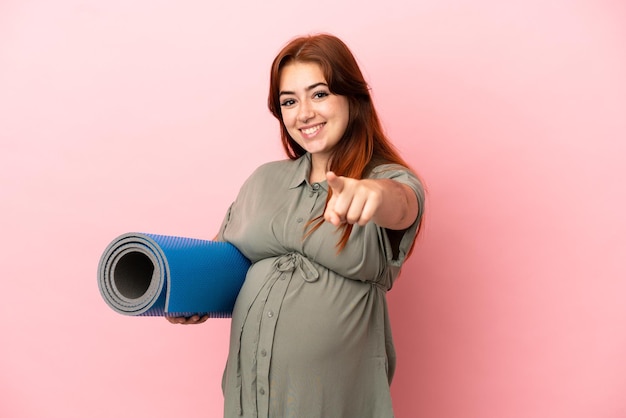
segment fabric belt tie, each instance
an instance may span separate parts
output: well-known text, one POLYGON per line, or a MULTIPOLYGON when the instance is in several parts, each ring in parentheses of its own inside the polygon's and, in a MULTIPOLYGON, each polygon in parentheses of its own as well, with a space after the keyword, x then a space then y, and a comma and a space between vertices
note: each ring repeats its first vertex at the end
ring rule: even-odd
POLYGON ((279 257, 274 263, 275 268, 279 275, 289 272, 298 273, 303 280, 309 282, 316 282, 319 278, 319 274, 312 262, 302 255, 298 253, 292 252, 279 257))

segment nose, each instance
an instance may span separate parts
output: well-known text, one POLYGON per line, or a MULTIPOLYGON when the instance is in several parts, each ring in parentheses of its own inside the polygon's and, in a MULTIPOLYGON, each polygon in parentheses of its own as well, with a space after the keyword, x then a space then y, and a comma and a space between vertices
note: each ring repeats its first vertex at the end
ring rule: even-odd
POLYGON ((305 100, 300 103, 298 111, 298 120, 303 123, 305 123, 314 117, 315 115, 313 108, 309 102, 305 100))

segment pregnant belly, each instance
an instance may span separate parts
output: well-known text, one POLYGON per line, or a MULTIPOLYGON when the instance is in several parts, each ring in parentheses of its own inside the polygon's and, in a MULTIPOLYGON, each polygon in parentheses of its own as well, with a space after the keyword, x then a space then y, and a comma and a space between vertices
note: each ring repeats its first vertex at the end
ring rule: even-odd
POLYGON ((331 357, 354 356, 367 351, 369 355, 384 355, 384 293, 372 284, 344 278, 327 269, 313 263, 307 263, 302 256, 297 256, 282 265, 274 259, 262 260, 251 268, 241 293, 237 305, 241 308, 249 306, 244 325, 242 342, 247 341, 252 344, 242 344, 242 351, 261 349, 254 343, 260 340, 268 341, 268 333, 272 333, 271 342, 272 361, 285 365, 301 365, 305 362, 319 363, 331 357))

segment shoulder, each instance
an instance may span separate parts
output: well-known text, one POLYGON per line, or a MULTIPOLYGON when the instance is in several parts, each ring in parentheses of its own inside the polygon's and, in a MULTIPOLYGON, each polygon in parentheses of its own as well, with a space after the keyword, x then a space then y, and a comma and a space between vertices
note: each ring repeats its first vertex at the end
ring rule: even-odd
POLYGON ((249 177, 248 181, 264 181, 273 179, 283 177, 294 171, 296 167, 296 161, 288 159, 283 160, 279 160, 265 163, 255 169, 249 177))
POLYGON ((421 180, 411 169, 399 164, 394 164, 385 163, 374 166, 367 175, 367 178, 376 179, 391 179, 411 187, 416 194, 419 202, 423 203, 425 196, 424 186, 421 180))
POLYGON ((279 187, 283 184, 288 183, 295 177, 300 165, 298 160, 284 159, 265 163, 255 169, 244 183, 244 188, 257 188, 265 186, 274 187, 279 187))
POLYGON ((272 161, 263 164, 255 169, 251 176, 265 175, 292 169, 297 161, 286 159, 282 160, 272 161))
POLYGON ((387 163, 383 163, 373 167, 366 176, 367 178, 376 179, 388 178, 389 179, 410 179, 419 182, 418 176, 410 169, 404 166, 399 164, 387 163))

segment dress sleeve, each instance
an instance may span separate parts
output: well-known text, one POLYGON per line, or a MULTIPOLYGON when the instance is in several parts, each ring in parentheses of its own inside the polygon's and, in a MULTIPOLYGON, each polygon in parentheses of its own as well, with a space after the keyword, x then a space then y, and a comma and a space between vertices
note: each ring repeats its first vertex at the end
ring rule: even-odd
POLYGON ((252 175, 245 180, 239 190, 236 198, 230 205, 225 215, 219 230, 216 240, 219 241, 228 241, 225 237, 225 233, 229 226, 232 228, 237 228, 237 224, 241 221, 238 208, 241 207, 243 201, 245 200, 246 194, 250 188, 250 184, 254 178, 254 174, 259 170, 257 169, 252 175))
POLYGON ((225 231, 229 221, 233 207, 234 203, 232 204, 231 204, 227 211, 225 216, 220 227, 217 237, 216 236, 216 241, 225 241, 224 235, 224 231, 225 231))
POLYGON ((394 231, 383 228, 379 228, 380 238, 384 245, 384 251, 388 262, 393 266, 400 267, 405 260, 416 238, 421 222, 424 211, 425 197, 425 193, 423 185, 419 178, 412 172, 408 169, 402 166, 394 164, 384 164, 373 169, 369 177, 375 179, 392 179, 408 186, 415 192, 418 203, 418 214, 413 224, 406 229, 401 231, 394 231))
POLYGON ((237 230, 241 227, 242 219, 241 212, 242 208, 246 206, 248 197, 255 189, 255 182, 260 177, 258 173, 260 172, 263 167, 259 167, 245 180, 239 190, 235 200, 230 205, 225 215, 216 238, 217 241, 229 241, 225 236, 227 229, 233 230, 237 230))

